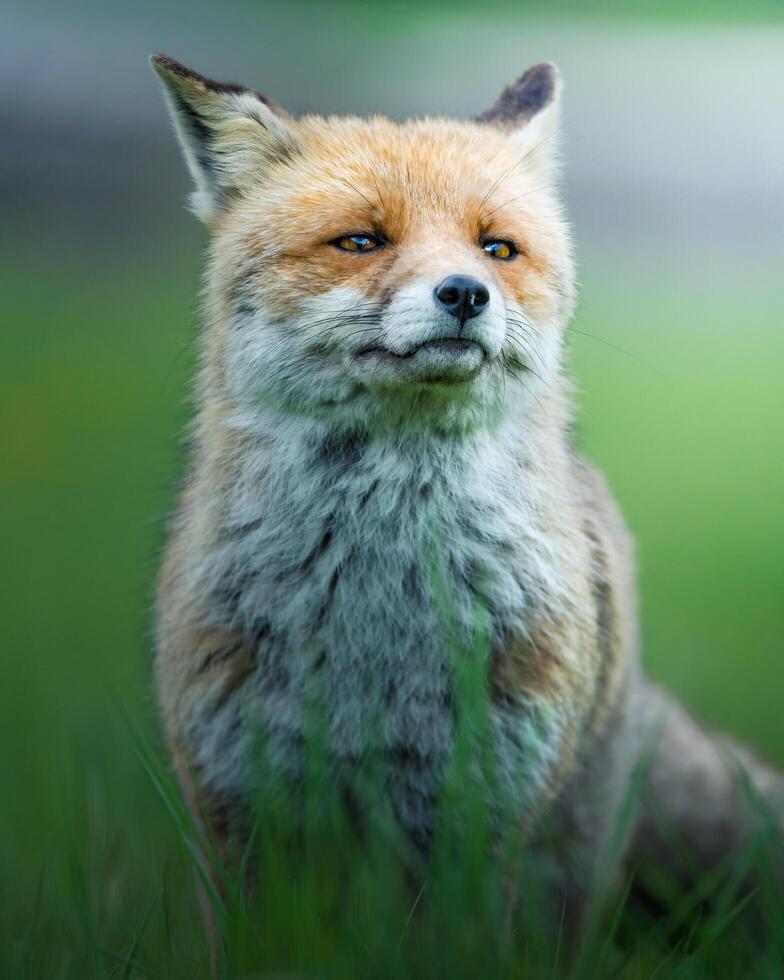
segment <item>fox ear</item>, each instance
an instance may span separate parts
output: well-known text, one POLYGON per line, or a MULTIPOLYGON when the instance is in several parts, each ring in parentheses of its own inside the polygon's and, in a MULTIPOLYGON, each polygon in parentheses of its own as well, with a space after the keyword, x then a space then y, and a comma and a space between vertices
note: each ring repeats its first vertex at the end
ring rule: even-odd
POLYGON ((475 121, 496 126, 519 136, 521 146, 528 150, 522 162, 545 173, 553 173, 557 162, 557 135, 560 117, 560 100, 562 85, 560 74, 556 66, 549 62, 542 62, 528 69, 515 83, 505 88, 493 106, 476 117, 475 121))
POLYGON ((196 186, 192 199, 193 210, 203 221, 210 222, 247 183, 262 174, 267 166, 290 159, 296 151, 293 122, 286 112, 270 100, 246 88, 212 81, 162 54, 154 54, 151 58, 152 66, 162 81, 181 147, 196 186))

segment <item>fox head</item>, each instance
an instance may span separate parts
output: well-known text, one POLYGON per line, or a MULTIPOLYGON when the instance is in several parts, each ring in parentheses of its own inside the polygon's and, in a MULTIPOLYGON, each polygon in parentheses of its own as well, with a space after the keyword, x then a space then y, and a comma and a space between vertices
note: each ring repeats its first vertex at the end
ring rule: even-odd
POLYGON ((191 204, 211 230, 205 384, 248 419, 263 411, 309 417, 353 431, 421 430, 456 433, 497 425, 505 416, 534 412, 560 376, 563 327, 571 312, 574 289, 570 242, 557 191, 557 141, 560 80, 553 64, 537 64, 503 92, 493 107, 469 122, 427 118, 398 124, 384 118, 305 117, 295 120, 274 102, 246 88, 213 82, 161 54, 151 62, 163 82, 181 146, 196 186, 191 204))

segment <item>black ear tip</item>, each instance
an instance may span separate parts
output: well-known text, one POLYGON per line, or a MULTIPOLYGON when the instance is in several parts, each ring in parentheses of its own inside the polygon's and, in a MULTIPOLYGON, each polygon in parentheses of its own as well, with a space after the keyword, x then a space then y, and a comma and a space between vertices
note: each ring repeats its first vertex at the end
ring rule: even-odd
POLYGON ((494 105, 488 110, 476 117, 477 121, 508 125, 518 125, 529 120, 552 102, 557 96, 561 86, 560 72, 553 62, 541 62, 531 67, 511 85, 504 90, 494 105))
MULTIPOLYGON (((150 62, 156 73, 171 87, 173 83, 178 90, 191 89, 205 90, 210 93, 224 96, 247 93, 252 91, 243 86, 232 83, 219 82, 189 68, 180 62, 160 52, 155 52, 150 57, 150 62)), ((265 102, 270 103, 257 93, 252 93, 265 102)))
POLYGON ((551 61, 543 61, 532 66, 523 74, 522 78, 529 77, 539 77, 541 78, 548 77, 554 80, 560 77, 560 73, 556 64, 551 61))
POLYGON ((527 93, 528 97, 531 102, 539 101, 542 105, 549 103, 556 94, 561 84, 561 77, 558 67, 552 62, 546 61, 533 65, 520 77, 515 85, 520 91, 527 93))
POLYGON ((189 78, 199 77, 195 73, 184 65, 173 58, 160 52, 155 52, 149 57, 150 63, 154 70, 160 74, 176 75, 180 77, 189 78))

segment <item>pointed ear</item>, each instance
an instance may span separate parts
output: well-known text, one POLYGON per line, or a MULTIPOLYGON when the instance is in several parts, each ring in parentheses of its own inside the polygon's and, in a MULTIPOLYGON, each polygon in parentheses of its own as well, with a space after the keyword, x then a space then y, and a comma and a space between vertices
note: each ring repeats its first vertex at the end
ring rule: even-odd
POLYGON ((196 186, 192 199, 193 211, 207 223, 223 210, 227 202, 274 163, 287 161, 296 151, 293 121, 284 110, 268 99, 251 90, 239 86, 211 81, 161 53, 151 56, 152 66, 162 81, 181 147, 196 186))
POLYGON ((554 63, 544 62, 531 67, 513 84, 505 89, 492 107, 475 118, 477 122, 496 126, 518 136, 522 147, 528 150, 523 162, 543 174, 552 175, 557 168, 558 150, 557 134, 560 120, 560 99, 562 88, 560 73, 554 63))

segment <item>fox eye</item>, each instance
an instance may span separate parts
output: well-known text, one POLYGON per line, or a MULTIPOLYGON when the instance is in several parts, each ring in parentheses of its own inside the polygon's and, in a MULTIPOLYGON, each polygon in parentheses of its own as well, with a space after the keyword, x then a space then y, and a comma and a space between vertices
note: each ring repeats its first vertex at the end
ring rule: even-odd
POLYGON ((331 244, 344 251, 360 252, 369 252, 377 250, 381 248, 386 244, 385 240, 378 236, 367 233, 353 234, 355 235, 342 236, 332 241, 331 244))
POLYGON ((493 258, 499 260, 511 260, 517 253, 517 249, 513 242, 501 239, 497 240, 492 239, 483 241, 481 246, 484 251, 493 258))

